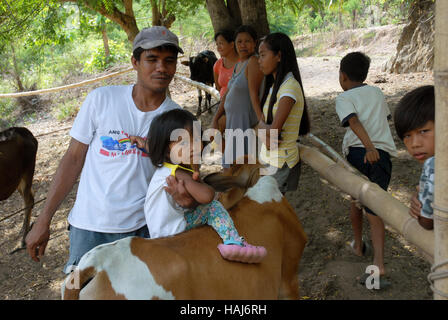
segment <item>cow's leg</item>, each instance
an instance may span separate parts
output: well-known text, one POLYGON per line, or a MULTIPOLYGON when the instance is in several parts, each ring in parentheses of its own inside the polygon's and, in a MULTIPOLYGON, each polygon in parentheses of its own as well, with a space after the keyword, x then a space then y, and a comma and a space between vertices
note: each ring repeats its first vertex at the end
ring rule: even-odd
POLYGON ((196 116, 199 117, 201 113, 201 109, 202 97, 202 93, 200 89, 197 89, 198 93, 198 108, 196 116))
POLYGON ((22 248, 25 247, 25 240, 26 236, 30 229, 31 214, 34 203, 34 194, 32 188, 33 172, 30 172, 23 175, 22 179, 18 187, 18 190, 24 200, 25 206, 24 220, 21 232, 23 233, 21 245, 22 245, 22 248))
POLYGON ((211 106, 211 94, 207 93, 206 92, 206 97, 207 103, 208 113, 210 114, 212 113, 211 106))
POLYGON ((279 299, 292 299, 294 300, 299 299, 299 289, 298 276, 299 275, 295 274, 288 277, 282 276, 282 278, 280 290, 279 299))

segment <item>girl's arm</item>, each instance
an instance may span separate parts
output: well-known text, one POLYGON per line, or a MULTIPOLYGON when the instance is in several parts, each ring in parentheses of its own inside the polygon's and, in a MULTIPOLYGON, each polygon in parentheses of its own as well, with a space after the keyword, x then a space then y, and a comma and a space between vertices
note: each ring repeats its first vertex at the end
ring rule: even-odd
POLYGON ((246 75, 248 82, 249 91, 251 103, 259 121, 264 119, 263 113, 260 104, 259 90, 264 76, 260 69, 257 58, 253 56, 249 58, 248 66, 246 69, 246 75))
POLYGON ((210 186, 200 181, 195 181, 190 173, 186 172, 179 168, 176 172, 176 178, 180 179, 184 181, 185 188, 190 195, 200 204, 206 204, 211 202, 214 198, 215 194, 215 190, 210 186))
POLYGON ((368 162, 372 164, 378 161, 380 157, 379 158, 379 153, 376 149, 362 124, 356 115, 351 117, 348 121, 349 125, 352 130, 361 141, 366 149, 366 153, 364 163, 368 162))
POLYGON ((290 113, 290 112, 296 101, 288 96, 284 96, 279 100, 277 110, 274 118, 272 124, 268 125, 264 121, 260 121, 259 125, 259 129, 266 129, 266 142, 265 144, 267 149, 270 150, 271 144, 278 145, 279 141, 278 142, 278 137, 271 137, 270 133, 270 129, 277 129, 278 134, 282 129, 284 124, 290 113))

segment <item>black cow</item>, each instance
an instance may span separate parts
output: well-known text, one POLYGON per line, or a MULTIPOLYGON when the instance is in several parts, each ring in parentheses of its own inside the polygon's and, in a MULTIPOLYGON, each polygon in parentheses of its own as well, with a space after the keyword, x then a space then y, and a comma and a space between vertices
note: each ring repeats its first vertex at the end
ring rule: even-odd
MULTIPOLYGON (((181 63, 184 65, 189 66, 190 70, 190 79, 196 81, 203 83, 212 87, 214 83, 214 78, 213 67, 217 59, 217 58, 214 52, 209 50, 204 50, 194 57, 190 57, 188 61, 182 61, 181 63)), ((198 106, 197 116, 201 115, 202 91, 198 89, 198 106)), ((205 104, 206 108, 209 107, 209 112, 211 112, 210 108, 211 104, 211 95, 206 92, 206 99, 205 104)))
POLYGON ((30 228, 31 211, 34 204, 34 198, 32 188, 33 177, 34 173, 38 142, 31 132, 27 129, 22 127, 12 127, 4 131, 0 132, 0 201, 9 198, 13 192, 17 189, 23 198, 25 203, 26 208, 22 230, 23 234, 22 241, 22 247, 25 247, 25 238, 30 228))

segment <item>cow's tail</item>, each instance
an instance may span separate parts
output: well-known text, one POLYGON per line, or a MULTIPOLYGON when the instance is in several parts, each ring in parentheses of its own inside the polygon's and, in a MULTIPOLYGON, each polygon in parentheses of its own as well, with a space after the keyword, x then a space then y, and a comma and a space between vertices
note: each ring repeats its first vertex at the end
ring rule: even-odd
POLYGON ((94 267, 89 267, 80 271, 77 267, 70 273, 66 278, 61 288, 61 296, 63 300, 79 300, 79 296, 80 292, 95 276, 97 272, 94 267))

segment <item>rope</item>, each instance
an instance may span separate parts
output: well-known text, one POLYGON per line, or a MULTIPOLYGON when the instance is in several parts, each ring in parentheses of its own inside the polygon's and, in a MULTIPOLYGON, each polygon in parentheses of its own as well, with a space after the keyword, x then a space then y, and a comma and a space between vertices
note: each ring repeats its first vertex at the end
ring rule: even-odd
POLYGON ((442 292, 434 287, 434 280, 438 280, 446 278, 448 278, 448 270, 438 271, 434 271, 437 269, 445 265, 448 265, 448 259, 431 267, 431 272, 428 276, 427 278, 430 284, 430 287, 433 292, 443 297, 448 299, 448 294, 443 292, 442 292))
POLYGON ((70 127, 67 127, 53 131, 41 134, 35 136, 36 138, 39 137, 51 134, 57 132, 65 130, 67 130, 71 129, 71 125, 70 127))
POLYGON ((1 219, 0 218, 0 222, 4 221, 17 214, 25 210, 33 207, 34 205, 39 203, 45 200, 47 198, 45 197, 36 202, 31 206, 26 207, 15 212, 1 219))
POLYGON ((42 94, 65 90, 69 89, 83 86, 92 83, 123 74, 129 72, 133 70, 133 68, 129 68, 124 70, 119 71, 100 77, 88 80, 82 81, 81 82, 69 85, 52 88, 32 91, 23 92, 15 93, 0 94, 0 98, 15 98, 24 96, 28 96, 42 94))
POLYGON ((431 205, 434 209, 435 209, 442 212, 447 213, 448 213, 448 209, 446 208, 439 207, 439 206, 434 204, 433 202, 431 205))

